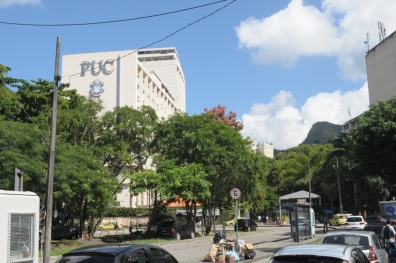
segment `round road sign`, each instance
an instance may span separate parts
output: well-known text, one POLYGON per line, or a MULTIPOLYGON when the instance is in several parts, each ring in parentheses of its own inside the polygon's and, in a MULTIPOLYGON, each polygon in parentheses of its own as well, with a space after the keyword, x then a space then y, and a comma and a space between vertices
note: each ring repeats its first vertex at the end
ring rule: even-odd
POLYGON ((241 195, 241 193, 240 189, 236 188, 233 188, 230 193, 231 194, 231 198, 235 199, 239 199, 241 195))

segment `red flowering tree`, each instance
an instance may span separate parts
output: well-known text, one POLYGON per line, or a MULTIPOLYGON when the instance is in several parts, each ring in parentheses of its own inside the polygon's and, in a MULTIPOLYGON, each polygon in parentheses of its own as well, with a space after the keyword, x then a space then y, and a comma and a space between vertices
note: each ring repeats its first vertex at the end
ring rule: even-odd
POLYGON ((222 121, 228 126, 234 127, 237 131, 243 130, 243 126, 242 122, 237 120, 236 118, 237 114, 235 112, 231 111, 228 113, 226 113, 226 106, 221 106, 220 104, 212 109, 210 109, 210 110, 206 108, 204 110, 207 114, 213 115, 214 119, 218 121, 222 121))

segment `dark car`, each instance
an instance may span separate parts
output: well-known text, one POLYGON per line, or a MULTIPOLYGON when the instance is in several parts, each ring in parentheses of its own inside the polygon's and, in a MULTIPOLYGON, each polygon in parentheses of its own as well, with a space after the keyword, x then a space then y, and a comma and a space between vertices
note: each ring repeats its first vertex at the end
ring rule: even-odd
POLYGON ((374 216, 369 216, 365 218, 365 221, 369 224, 386 224, 386 218, 382 216, 378 215, 374 216))
POLYGON ((131 263, 141 263, 139 262, 150 263, 162 262, 167 263, 178 263, 178 261, 167 251, 162 248, 152 245, 139 244, 127 245, 120 244, 120 245, 115 244, 113 245, 89 246, 76 249, 63 255, 56 263, 122 263, 126 262, 131 263))
POLYGON ((193 239, 195 236, 195 226, 193 225, 189 225, 186 221, 178 220, 167 220, 160 222, 157 226, 157 236, 162 237, 168 237, 178 239, 185 238, 189 238, 193 239))
POLYGON ((250 219, 238 219, 236 225, 234 226, 235 232, 237 227, 238 227, 238 230, 246 231, 257 230, 258 228, 258 226, 254 220, 250 219))

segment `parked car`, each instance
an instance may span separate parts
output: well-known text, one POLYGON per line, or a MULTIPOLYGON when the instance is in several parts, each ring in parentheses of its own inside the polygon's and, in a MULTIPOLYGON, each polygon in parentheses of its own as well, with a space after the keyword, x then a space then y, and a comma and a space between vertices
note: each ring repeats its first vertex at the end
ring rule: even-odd
POLYGON ((109 245, 108 245, 82 247, 74 250, 63 255, 56 263, 93 263, 104 262, 108 263, 131 262, 137 262, 154 263, 159 262, 178 263, 175 257, 163 248, 152 245, 139 244, 127 245, 119 244, 109 245))
POLYGON ((293 245, 285 247, 281 249, 273 255, 269 261, 269 263, 299 262, 299 263, 306 262, 321 262, 332 263, 353 262, 368 263, 370 262, 364 254, 360 249, 354 246, 337 245, 323 244, 309 244, 305 245, 293 245))
POLYGON ((338 231, 336 232, 330 232, 324 235, 321 242, 323 244, 343 244, 356 246, 361 249, 368 259, 372 262, 388 263, 388 255, 385 249, 384 243, 382 238, 375 233, 371 231, 338 231))
POLYGON ((237 223, 234 227, 235 232, 238 227, 238 230, 246 231, 257 230, 258 228, 258 226, 256 222, 252 219, 238 219, 237 223))
POLYGON ((230 220, 225 222, 225 226, 234 226, 236 221, 235 217, 234 219, 230 220))
POLYGON ((98 228, 100 231, 105 230, 115 230, 122 229, 123 227, 123 225, 116 222, 107 222, 109 223, 100 224, 98 227, 98 228))
MULTIPOLYGON (((236 218, 233 219, 228 221, 227 221, 224 223, 226 227, 227 226, 234 226, 236 221, 236 218)), ((242 217, 240 218, 237 219, 246 219, 242 217)))
POLYGON ((75 239, 79 237, 78 233, 78 229, 76 226, 72 225, 71 226, 67 225, 60 225, 56 226, 53 226, 51 232, 51 238, 55 240, 62 239, 75 239))
POLYGON ((363 217, 364 216, 351 216, 346 219, 345 228, 347 230, 354 230, 358 229, 362 230, 367 223, 366 222, 363 217))
POLYGON ((168 237, 178 239, 187 238, 191 238, 192 240, 195 236, 195 226, 193 225, 189 225, 186 221, 180 220, 167 220, 160 222, 157 226, 157 236, 162 237, 168 237))
POLYGON ((338 225, 344 225, 346 221, 347 217, 345 214, 335 214, 331 219, 330 217, 329 224, 331 226, 336 225, 340 226, 338 225))
POLYGON ((372 215, 374 216, 369 216, 365 218, 366 222, 369 224, 386 224, 386 218, 382 216, 378 215, 372 215))

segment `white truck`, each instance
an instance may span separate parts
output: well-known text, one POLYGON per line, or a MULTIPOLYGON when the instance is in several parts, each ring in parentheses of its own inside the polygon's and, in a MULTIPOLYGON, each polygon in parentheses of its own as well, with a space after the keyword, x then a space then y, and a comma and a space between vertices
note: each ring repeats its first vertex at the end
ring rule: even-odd
POLYGON ((21 262, 26 263, 38 263, 39 261, 38 255, 39 247, 39 219, 40 201, 38 196, 32 192, 0 190, 0 220, 1 224, 0 231, 0 262, 9 263, 17 263, 21 262))

